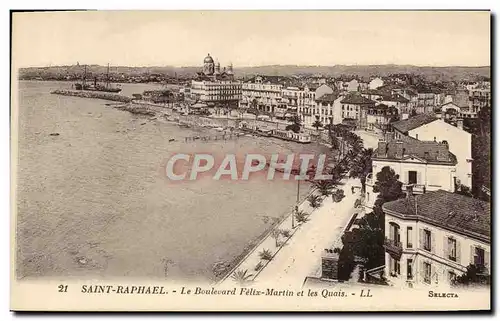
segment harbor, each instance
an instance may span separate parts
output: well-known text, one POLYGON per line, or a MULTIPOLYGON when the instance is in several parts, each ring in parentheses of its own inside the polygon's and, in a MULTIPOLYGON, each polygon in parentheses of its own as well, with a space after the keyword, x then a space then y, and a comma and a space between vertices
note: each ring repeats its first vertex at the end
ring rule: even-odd
MULTIPOLYGON (((39 232, 23 239, 20 245, 20 275, 24 277, 61 275, 67 273, 88 277, 103 275, 157 278, 215 281, 239 261, 242 255, 260 241, 277 220, 288 214, 290 205, 296 202, 297 185, 282 181, 270 182, 257 179, 238 185, 225 181, 202 180, 172 184, 164 179, 164 162, 172 154, 181 151, 187 153, 211 151, 245 154, 255 152, 288 154, 297 152, 316 153, 324 148, 315 144, 302 144, 245 133, 236 136, 236 129, 229 137, 230 127, 237 127, 237 120, 182 114, 169 109, 106 99, 115 94, 83 91, 74 94, 68 89, 71 83, 24 81, 20 83, 20 121, 35 124, 19 133, 20 165, 19 183, 24 187, 19 193, 20 233, 25 233, 36 228, 39 232), (209 231, 220 231, 204 235, 200 243, 191 241, 198 238, 200 223, 209 231), (49 94, 56 91, 71 92, 67 95, 49 94), (197 137, 201 138, 185 142, 186 137, 197 137), (58 193, 39 193, 50 189, 58 193), (34 198, 40 199, 36 202, 25 201, 34 198), (46 213, 34 217, 31 213, 46 213), (59 224, 56 230, 51 222, 59 224), (211 137, 205 141, 200 137, 211 137), (50 136, 57 131, 58 136, 50 136), (185 213, 190 213, 188 220, 185 213)), ((126 95, 148 89, 143 85, 123 85, 126 95)), ((301 184, 300 194, 303 198, 309 191, 309 184, 301 184)))

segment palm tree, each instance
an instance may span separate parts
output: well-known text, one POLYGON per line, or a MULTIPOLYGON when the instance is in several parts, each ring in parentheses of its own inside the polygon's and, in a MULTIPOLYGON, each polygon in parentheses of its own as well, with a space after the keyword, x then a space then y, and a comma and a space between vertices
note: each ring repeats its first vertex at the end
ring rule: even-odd
POLYGON ((277 247, 279 246, 278 241, 281 234, 280 230, 276 229, 273 229, 270 234, 273 239, 274 237, 275 241, 275 246, 277 247))
POLYGON ((330 180, 319 180, 314 182, 317 188, 321 195, 326 196, 328 196, 332 194, 332 191, 334 187, 333 182, 330 180))
POLYGON ((265 260, 270 261, 272 258, 273 257, 272 254, 268 249, 266 249, 262 250, 259 254, 260 258, 263 260, 265 260))
POLYGON ((318 195, 311 195, 308 197, 309 205, 314 209, 320 208, 322 200, 320 196, 318 195))
POLYGON ((305 212, 301 210, 297 210, 295 214, 295 217, 298 223, 304 223, 308 221, 307 215, 306 212, 305 212))
POLYGON ((351 165, 349 176, 352 178, 359 178, 362 186, 361 191, 363 194, 366 189, 366 176, 372 172, 372 165, 373 149, 369 148, 370 149, 364 149, 359 153, 357 158, 351 165))
POLYGON ((319 128, 322 127, 323 127, 323 125, 319 119, 316 119, 314 123, 312 125, 315 129, 316 127, 316 131, 319 132, 319 128))
POLYGON ((248 274, 248 270, 239 270, 235 272, 234 272, 232 276, 231 277, 232 279, 242 286, 247 284, 251 282, 251 280, 250 280, 253 275, 254 274, 248 274))

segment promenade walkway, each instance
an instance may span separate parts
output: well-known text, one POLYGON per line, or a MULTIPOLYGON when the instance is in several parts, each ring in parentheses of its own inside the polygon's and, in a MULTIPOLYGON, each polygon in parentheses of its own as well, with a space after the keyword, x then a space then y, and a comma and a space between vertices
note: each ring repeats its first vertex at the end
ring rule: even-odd
MULTIPOLYGON (((251 279, 260 284, 271 283, 278 284, 282 287, 300 287, 307 276, 315 274, 321 262, 322 251, 326 248, 330 248, 333 242, 339 239, 343 230, 354 212, 354 202, 359 196, 359 191, 352 195, 351 186, 359 186, 359 180, 347 179, 339 188, 343 189, 346 196, 338 203, 333 202, 332 196, 325 198, 320 208, 313 211, 309 206, 309 202, 305 202, 298 208, 310 213, 308 221, 299 225, 292 229, 292 216, 287 217, 277 228, 289 230, 293 234, 277 252, 276 241, 271 235, 267 236, 238 266, 235 271, 247 271, 247 274, 252 274, 251 279), (266 249, 275 255, 270 261, 265 261, 260 258, 259 253, 266 249), (259 272, 255 269, 259 262, 266 265, 259 272)), ((230 276, 221 282, 221 286, 234 286, 238 285, 230 276)))

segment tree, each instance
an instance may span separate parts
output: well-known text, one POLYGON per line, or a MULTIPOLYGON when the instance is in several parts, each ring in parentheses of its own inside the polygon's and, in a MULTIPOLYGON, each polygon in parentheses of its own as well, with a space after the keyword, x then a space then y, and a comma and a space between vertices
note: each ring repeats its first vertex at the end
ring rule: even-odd
POLYGON ((281 234, 280 230, 276 229, 273 229, 270 234, 273 239, 274 237, 275 241, 275 246, 277 247, 279 246, 278 241, 281 234))
POLYGON ((384 166, 381 170, 376 176, 376 181, 373 188, 373 192, 379 194, 375 203, 375 206, 381 206, 383 203, 396 200, 404 196, 405 195, 402 190, 403 183, 399 182, 399 177, 392 168, 388 166, 384 166))
POLYGON ((314 183, 321 195, 326 196, 328 196, 332 194, 332 189, 333 191, 334 186, 333 182, 330 180, 316 180, 318 181, 314 181, 314 183))
POLYGON ((415 109, 413 108, 411 111, 410 117, 412 117, 418 115, 415 109))
POLYGON ((359 178, 361 183, 361 192, 364 193, 366 189, 366 178, 368 174, 372 172, 372 165, 373 149, 369 148, 370 149, 364 149, 359 153, 357 158, 352 162, 350 171, 349 176, 352 178, 359 178))
POLYGON ((491 285, 491 276, 487 272, 484 266, 475 265, 471 264, 467 267, 467 271, 462 275, 455 278, 451 283, 456 286, 459 285, 491 285))
POLYGON ((308 221, 307 215, 305 211, 300 210, 295 212, 295 217, 298 223, 304 223, 308 221))
POLYGON ((273 257, 272 254, 268 249, 266 249, 262 250, 259 254, 259 257, 263 260, 265 260, 270 261, 272 258, 273 257))
POLYGON ((319 131, 319 128, 323 127, 323 125, 319 119, 316 119, 314 123, 312 125, 315 129, 316 127, 316 131, 319 131))
POLYGON ((297 115, 295 115, 291 117, 290 120, 292 123, 292 124, 286 126, 285 130, 291 130, 295 133, 299 133, 301 129, 302 124, 301 123, 300 117, 297 115))
POLYGON ((235 272, 234 272, 231 278, 235 281, 240 285, 242 286, 247 284, 251 282, 251 280, 250 280, 253 275, 248 273, 248 270, 239 270, 235 272))
POLYGON ((308 197, 309 205, 314 209, 316 209, 320 207, 322 201, 320 196, 318 195, 311 195, 308 197))
POLYGON ((381 206, 386 202, 397 200, 405 195, 402 190, 402 184, 399 180, 399 177, 390 166, 384 166, 376 176, 376 181, 373 188, 374 193, 379 193, 375 204, 373 212, 366 214, 359 225, 359 229, 356 233, 360 235, 355 235, 354 239, 356 240, 352 250, 359 256, 364 258, 366 261, 365 267, 369 269, 382 265, 384 261, 385 249, 384 250, 385 228, 385 217, 381 206))

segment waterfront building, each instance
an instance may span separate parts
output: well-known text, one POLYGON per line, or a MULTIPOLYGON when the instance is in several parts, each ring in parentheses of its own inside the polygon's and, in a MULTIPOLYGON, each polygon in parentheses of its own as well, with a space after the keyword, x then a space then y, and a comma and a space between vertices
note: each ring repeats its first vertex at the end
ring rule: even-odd
POLYGON ((340 101, 341 105, 341 111, 342 119, 354 119, 357 123, 357 128, 367 128, 367 112, 368 108, 374 107, 375 102, 362 96, 360 93, 349 93, 340 101))
POLYGON ((433 114, 421 114, 408 119, 396 122, 392 124, 395 138, 401 139, 406 136, 423 141, 432 141, 440 143, 444 143, 448 145, 449 151, 455 155, 457 161, 456 170, 456 180, 455 184, 459 185, 461 184, 468 187, 472 187, 472 167, 473 163, 472 154, 472 135, 466 131, 450 124, 441 119, 437 119, 433 114))
POLYGON ((240 102, 240 107, 256 109, 260 112, 275 113, 278 108, 283 108, 282 97, 283 77, 275 76, 256 76, 242 84, 242 98, 240 102))
POLYGON ((373 192, 373 187, 375 183, 377 173, 387 166, 391 168, 399 176, 399 180, 403 183, 403 187, 412 186, 414 194, 419 194, 440 189, 452 192, 455 191, 456 163, 457 165, 456 157, 449 151, 448 144, 442 142, 428 141, 422 141, 406 136, 400 139, 395 138, 388 134, 385 139, 378 142, 378 147, 374 152, 372 159, 372 173, 368 175, 366 182, 365 206, 372 209, 378 194, 373 192))
POLYGON ((409 105, 409 99, 408 99, 403 96, 399 94, 395 93, 395 94, 386 95, 382 95, 381 99, 378 99, 379 103, 384 104, 388 106, 393 107, 397 109, 399 115, 402 115, 403 120, 404 119, 408 118, 411 113, 411 109, 409 105))
POLYGON ((195 99, 204 103, 210 107, 237 108, 241 99, 242 91, 242 84, 234 79, 233 69, 231 65, 221 71, 219 62, 215 63, 209 53, 204 59, 202 71, 197 73, 197 78, 191 82, 191 95, 195 97, 195 99))
POLYGON ((389 283, 396 286, 419 288, 426 288, 448 286, 454 279, 467 271, 467 266, 472 265, 478 267, 482 274, 487 275, 491 273, 490 245, 491 237, 490 204, 477 199, 442 190, 438 190, 420 195, 413 196, 411 192, 405 198, 383 204, 382 208, 385 214, 385 275, 389 283))
POLYGON ((321 95, 319 98, 315 98, 315 106, 311 110, 311 114, 304 114, 304 122, 307 127, 312 127, 312 124, 317 120, 321 122, 325 126, 329 124, 337 124, 342 122, 342 117, 340 112, 341 106, 340 101, 345 97, 335 93, 321 95))
POLYGON ((391 121, 396 117, 398 117, 398 113, 399 113, 397 108, 393 106, 389 106, 385 104, 377 104, 367 108, 367 128, 371 130, 376 130, 376 129, 380 130, 385 131, 389 130, 389 125, 391 121))

